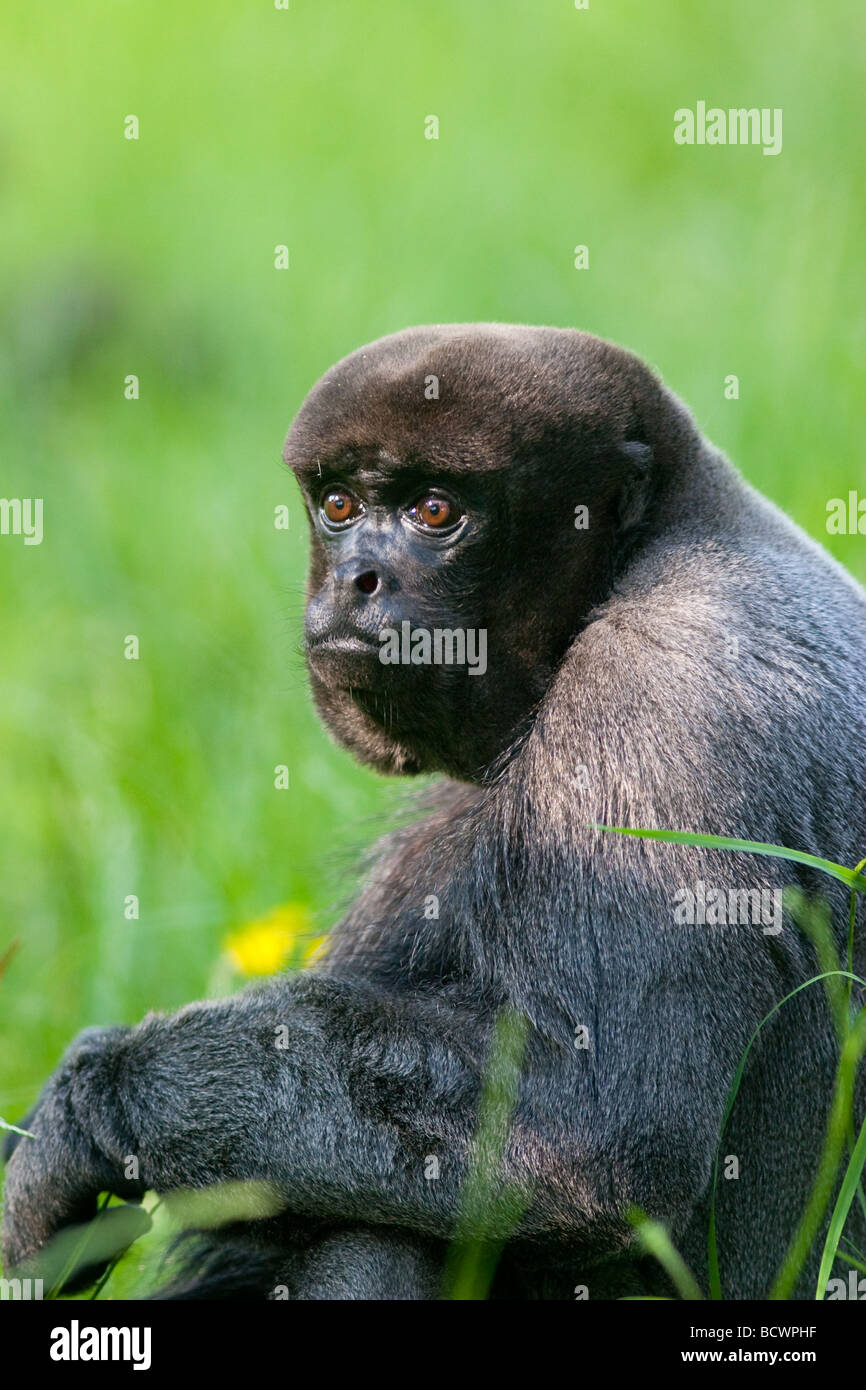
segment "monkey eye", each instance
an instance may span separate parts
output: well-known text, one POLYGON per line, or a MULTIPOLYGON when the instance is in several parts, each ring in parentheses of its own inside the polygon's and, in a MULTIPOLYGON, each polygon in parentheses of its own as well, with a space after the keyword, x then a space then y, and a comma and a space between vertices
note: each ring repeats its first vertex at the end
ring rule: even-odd
POLYGON ((338 526, 356 519, 364 514, 364 508, 359 498, 345 488, 331 488, 324 495, 320 504, 320 512, 328 524, 338 526))
POLYGON ((456 503, 440 493, 431 492, 426 494, 408 509, 408 514, 416 524, 426 529, 445 530, 453 526, 461 519, 462 513, 456 503))

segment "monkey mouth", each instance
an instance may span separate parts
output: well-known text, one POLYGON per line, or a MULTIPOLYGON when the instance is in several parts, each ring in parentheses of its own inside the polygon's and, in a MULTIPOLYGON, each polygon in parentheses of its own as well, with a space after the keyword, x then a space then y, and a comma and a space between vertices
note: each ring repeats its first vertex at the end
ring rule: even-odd
POLYGON ((311 673, 326 686, 333 689, 350 690, 380 686, 383 668, 379 659, 379 646, 360 636, 345 636, 328 634, 323 637, 309 642, 307 646, 307 660, 311 673))
POLYGON ((322 637, 310 640, 307 645, 308 654, 312 656, 336 652, 340 653, 355 654, 378 657, 379 646, 371 640, 358 635, 349 635, 327 634, 322 637))

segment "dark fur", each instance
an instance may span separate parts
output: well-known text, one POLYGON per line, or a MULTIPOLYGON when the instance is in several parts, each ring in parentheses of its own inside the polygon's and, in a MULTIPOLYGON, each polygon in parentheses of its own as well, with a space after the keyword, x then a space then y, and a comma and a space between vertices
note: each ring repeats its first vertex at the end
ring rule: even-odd
MULTIPOLYGON (((285 1201, 285 1215, 210 1238, 180 1296, 263 1296, 281 1283, 292 1297, 432 1297, 459 1205, 493 1017, 507 1001, 531 1020, 525 1072, 503 1176, 534 1194, 500 1264, 494 1293, 504 1297, 569 1297, 580 1283, 596 1298, 661 1287, 654 1265, 637 1259, 624 1208, 634 1202, 663 1221, 704 1283, 709 1182, 725 1099, 739 1056, 761 1016, 816 969, 812 951, 789 919, 778 937, 751 926, 674 926, 673 893, 681 886, 829 888, 808 871, 774 860, 624 840, 592 830, 594 823, 686 829, 778 842, 853 865, 865 851, 866 598, 845 572, 737 475, 680 404, 634 356, 576 331, 470 325, 409 330, 371 345, 336 365, 310 394, 289 436, 286 456, 309 497, 313 533, 308 641, 351 631, 372 638, 384 622, 487 628, 489 671, 483 678, 449 668, 369 668, 323 651, 311 657, 314 698, 333 733, 362 759, 387 772, 445 771, 424 817, 385 839, 357 901, 333 932, 329 957, 316 971, 83 1041, 52 1078, 7 1171, 4 1255, 15 1266, 116 1179, 125 1154, 139 1155, 142 1186, 162 1191, 234 1178, 268 1179, 285 1201), (395 517, 422 486, 446 480, 467 504, 468 528, 453 545, 420 537, 395 517), (365 523, 328 537, 316 523, 319 487, 331 478, 354 485, 370 503, 365 523), (369 599, 353 583, 369 570, 382 581, 369 599), (575 505, 590 506, 590 530, 573 528, 575 505), (424 399, 429 374, 440 378, 440 400, 424 399), (590 1049, 574 1048, 575 1026, 589 1028, 590 1049), (440 1178, 425 1179, 427 1156, 439 1157, 440 1178), (423 915, 429 894, 439 897, 438 920, 423 915), (288 1048, 273 1046, 278 1026, 288 1026, 288 1048)), ((722 1150, 740 1156, 740 1179, 721 1183, 718 1224, 725 1296, 765 1296, 806 1200, 824 1129, 837 1049, 820 990, 809 990, 783 1009, 756 1045, 722 1150)), ((842 945, 847 902, 839 885, 829 890, 842 945)))

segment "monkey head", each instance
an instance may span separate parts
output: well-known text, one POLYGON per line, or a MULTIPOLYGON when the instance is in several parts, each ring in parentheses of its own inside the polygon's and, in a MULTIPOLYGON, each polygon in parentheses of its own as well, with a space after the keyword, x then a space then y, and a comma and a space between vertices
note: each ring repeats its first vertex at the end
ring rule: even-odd
POLYGON ((448 325, 408 329, 359 349, 332 367, 310 392, 290 430, 284 456, 298 479, 308 510, 312 544, 305 632, 307 662, 317 709, 336 738, 365 762, 389 773, 445 772, 463 780, 480 781, 526 728, 556 669, 594 604, 609 593, 628 538, 636 534, 649 501, 655 449, 668 393, 639 359, 590 335, 570 330, 485 325, 448 325))

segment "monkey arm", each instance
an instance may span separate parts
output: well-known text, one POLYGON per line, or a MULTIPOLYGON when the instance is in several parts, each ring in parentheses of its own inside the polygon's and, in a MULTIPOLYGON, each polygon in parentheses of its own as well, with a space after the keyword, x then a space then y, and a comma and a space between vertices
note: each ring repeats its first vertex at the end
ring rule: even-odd
MULTIPOLYGON (((92 1217, 100 1190, 126 1195, 206 1186, 229 1180, 259 1180, 271 1184, 288 1210, 308 1218, 403 1226, 448 1239, 455 1231, 477 1117, 484 1064, 478 1044, 488 1030, 476 1012, 465 1014, 441 1001, 383 995, 353 981, 304 974, 280 980, 225 1001, 192 1005, 171 1016, 151 1016, 133 1029, 89 1030, 73 1045, 49 1083, 29 1123, 37 1138, 19 1141, 8 1168, 4 1216, 4 1260, 12 1268, 40 1249, 61 1226, 92 1217)), ((623 1193, 613 1189, 608 1175, 652 1171, 671 1154, 650 1154, 647 1135, 635 1137, 634 1165, 623 1166, 622 1136, 592 1134, 562 1111, 550 1124, 520 1101, 501 1173, 502 1182, 526 1189, 518 1235, 575 1242, 587 1256, 627 1242, 623 1193)), ((558 1069, 546 1079, 530 1070, 524 1077, 524 1094, 564 1094, 563 1076, 558 1069)), ((499 1232, 503 1237, 514 1233, 513 1216, 499 1232)), ((683 1186, 694 1193, 694 1174, 687 1174, 683 1186)), ((489 1210, 480 1223, 491 1234, 489 1210)))
POLYGON ((374 997, 369 989, 313 976, 298 976, 219 1002, 191 1006, 172 1016, 150 1016, 134 1029, 90 1030, 71 1046, 28 1122, 36 1137, 17 1141, 7 1172, 4 1209, 4 1260, 12 1267, 39 1249, 60 1226, 92 1216, 99 1191, 134 1192, 201 1187, 230 1179, 262 1179, 274 1185, 292 1210, 314 1217, 359 1217, 368 1222, 415 1218, 427 1229, 447 1230, 453 1217, 477 1093, 479 1069, 461 1038, 461 1020, 443 1007, 374 997), (425 1180, 425 1158, 439 1154, 441 1179, 425 1180))

